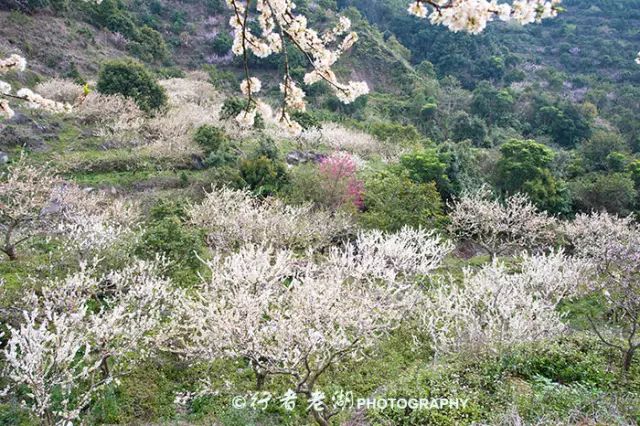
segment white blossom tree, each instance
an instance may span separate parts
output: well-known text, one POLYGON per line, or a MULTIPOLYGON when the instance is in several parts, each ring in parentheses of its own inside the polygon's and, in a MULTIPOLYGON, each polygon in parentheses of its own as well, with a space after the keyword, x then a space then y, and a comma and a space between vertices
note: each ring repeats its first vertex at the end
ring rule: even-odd
POLYGON ((488 350, 498 352, 514 344, 531 341, 553 336, 564 331, 562 316, 556 308, 563 299, 576 295, 590 270, 590 263, 572 258, 559 251, 544 255, 524 256, 518 270, 512 271, 503 263, 496 260, 476 271, 470 268, 464 270, 462 282, 458 282, 453 278, 444 279, 431 293, 423 313, 421 324, 432 339, 436 353, 446 354, 464 351, 479 352, 488 350))
POLYGON ((471 241, 493 257, 515 250, 533 250, 547 247, 552 244, 556 237, 557 220, 546 213, 538 210, 525 194, 512 195, 502 202, 496 199, 491 191, 486 185, 474 192, 463 194, 459 199, 455 200, 451 206, 449 231, 459 240, 471 241))
POLYGON ((342 212, 333 213, 315 208, 310 204, 299 206, 290 206, 275 198, 260 200, 253 196, 246 190, 234 190, 225 187, 213 189, 207 193, 202 203, 190 206, 188 212, 191 223, 205 229, 209 246, 215 249, 233 249, 247 243, 270 245, 293 248, 322 247, 330 243, 332 239, 348 234, 353 227, 351 218, 342 212))
POLYGON ((102 191, 88 191, 74 184, 66 183, 57 187, 53 193, 51 202, 57 206, 58 214, 53 228, 50 233, 62 239, 65 243, 65 249, 79 254, 81 259, 86 259, 128 240, 134 242, 139 230, 140 213, 138 205, 134 201, 111 196, 102 191))
POLYGON ((614 331, 608 333, 602 330, 596 319, 590 316, 588 318, 594 332, 604 344, 620 351, 623 355, 622 370, 625 375, 631 367, 634 356, 640 345, 640 225, 630 217, 623 218, 603 212, 595 212, 590 214, 580 214, 571 222, 565 225, 565 234, 576 254, 592 261, 596 266, 599 273, 590 283, 588 290, 600 295, 604 299, 607 309, 605 317, 614 327, 614 331))
POLYGON ((129 236, 134 236, 137 229, 138 211, 134 202, 118 198, 110 197, 106 193, 95 191, 87 191, 74 184, 65 182, 56 175, 55 171, 46 165, 40 166, 29 164, 25 156, 21 155, 0 178, 0 229, 3 234, 3 242, 0 248, 12 261, 17 259, 17 248, 20 244, 37 235, 57 236, 65 241, 65 249, 75 251, 85 258, 98 251, 104 250, 129 236))
POLYGON ((78 272, 63 279, 44 282, 39 294, 31 293, 26 297, 22 323, 17 327, 8 326, 9 333, 7 346, 1 352, 5 365, 4 375, 10 380, 10 387, 2 392, 6 396, 16 385, 29 389, 24 403, 45 425, 68 424, 78 419, 99 391, 127 372, 132 365, 149 354, 154 331, 162 320, 164 307, 172 298, 170 283, 158 274, 165 262, 158 260, 153 262, 137 261, 125 268, 102 275, 97 274, 95 266, 83 264, 78 272))
MULTIPOLYGON (((310 251, 300 259, 289 249, 276 249, 267 245, 248 245, 230 255, 218 254, 206 262, 211 271, 211 278, 203 281, 195 294, 183 296, 170 331, 165 334, 167 348, 193 360, 210 360, 222 356, 247 359, 255 370, 259 386, 267 375, 279 374, 291 378, 296 392, 310 398, 320 377, 331 366, 376 344, 389 331, 399 326, 422 296, 410 278, 431 272, 451 249, 451 245, 425 231, 405 229, 396 234, 384 235, 379 233, 363 234, 343 248, 334 247, 326 257, 310 251)), ((334 413, 325 408, 311 411, 315 419, 320 425, 327 425, 334 413)))
POLYGON ((21 155, 17 161, 9 167, 7 171, 0 176, 0 228, 3 234, 3 241, 0 250, 7 255, 10 260, 17 260, 17 246, 46 229, 52 214, 44 210, 51 200, 52 194, 55 188, 62 181, 47 167, 39 167, 28 164, 25 156, 21 155))

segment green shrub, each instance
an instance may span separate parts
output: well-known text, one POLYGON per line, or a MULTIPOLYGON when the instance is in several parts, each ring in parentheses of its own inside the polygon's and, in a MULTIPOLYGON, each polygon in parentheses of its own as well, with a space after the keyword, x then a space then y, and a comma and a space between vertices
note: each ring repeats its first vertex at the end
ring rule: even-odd
POLYGON ((254 157, 265 157, 272 160, 278 160, 280 156, 278 147, 273 139, 267 136, 266 136, 259 139, 259 144, 254 154, 254 157))
POLYGON ((220 32, 215 38, 212 45, 213 51, 217 54, 221 56, 225 55, 231 50, 233 43, 233 39, 229 34, 225 32, 220 32))
POLYGON ((253 159, 246 159, 241 162, 240 167, 240 175, 247 185, 250 188, 257 194, 262 196, 267 195, 271 195, 277 191, 287 180, 287 176, 286 169, 283 163, 273 160, 263 156, 253 159))
POLYGON ((438 152, 434 149, 426 149, 406 154, 401 157, 399 166, 400 172, 406 171, 408 177, 418 183, 435 183, 438 190, 445 199, 451 194, 451 184, 446 173, 447 165, 440 158, 438 152))
POLYGON ((441 223, 444 217, 442 211, 442 201, 434 183, 417 183, 404 174, 391 173, 386 171, 365 180, 364 211, 360 219, 364 227, 375 228, 390 231, 396 231, 406 225, 416 227, 420 226, 430 228, 437 226, 441 223))
POLYGON ((105 94, 120 94, 126 97, 132 98, 142 110, 149 112, 160 109, 166 105, 167 101, 167 97, 165 91, 155 80, 151 73, 140 63, 130 60, 117 60, 106 62, 101 68, 98 79, 97 88, 98 91, 105 94))
POLYGON ((141 59, 146 62, 164 62, 169 58, 170 53, 166 44, 162 36, 159 32, 148 26, 144 26, 139 32, 135 40, 128 44, 128 50, 141 59))
POLYGON ((236 97, 227 97, 223 103, 220 116, 224 119, 229 119, 237 116, 246 106, 246 101, 240 98, 236 97))
POLYGON ((291 115, 292 119, 300 124, 304 130, 308 130, 314 128, 320 128, 321 124, 319 120, 309 113, 304 111, 294 111, 291 115))
POLYGON ((605 209, 610 213, 626 216, 631 212, 636 204, 638 196, 633 179, 627 173, 618 173, 604 174, 592 173, 581 177, 569 183, 569 187, 574 205, 576 210, 586 212, 605 209))
POLYGON ((223 130, 217 127, 210 125, 203 125, 197 129, 194 135, 194 141, 203 148, 206 154, 219 150, 226 142, 227 138, 223 130))
POLYGON ((150 210, 150 217, 135 253, 142 258, 154 258, 156 254, 161 254, 171 261, 168 273, 179 283, 190 283, 196 279, 195 271, 200 268, 201 263, 198 257, 203 251, 203 235, 197 231, 190 229, 185 223, 187 219, 184 204, 172 201, 161 201, 150 210))

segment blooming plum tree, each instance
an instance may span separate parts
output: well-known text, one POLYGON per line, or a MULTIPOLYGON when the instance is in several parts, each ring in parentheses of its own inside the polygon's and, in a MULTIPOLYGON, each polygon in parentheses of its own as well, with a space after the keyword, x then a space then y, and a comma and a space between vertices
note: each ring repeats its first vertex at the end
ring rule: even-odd
POLYGON ((480 352, 487 350, 498 352, 514 344, 554 336, 566 329, 561 320, 561 314, 555 309, 563 299, 576 294, 580 285, 591 269, 588 262, 566 256, 563 252, 559 251, 546 255, 524 256, 519 270, 511 272, 505 264, 496 260, 477 271, 466 268, 461 284, 450 278, 435 289, 428 302, 421 322, 432 339, 437 353, 450 353, 463 351, 480 352))
POLYGON ((532 250, 550 245, 555 240, 557 220, 547 214, 538 210, 525 194, 516 194, 507 198, 504 203, 496 200, 488 187, 484 186, 475 192, 463 194, 461 198, 455 201, 451 206, 449 231, 460 240, 470 240, 493 257, 503 254, 510 250, 519 249, 532 250))
POLYGON ((164 263, 159 259, 153 262, 137 261, 129 266, 102 276, 98 275, 95 265, 82 264, 80 271, 63 279, 44 282, 39 294, 30 293, 25 299, 24 321, 16 328, 9 326, 8 344, 1 352, 5 362, 5 374, 11 383, 3 392, 5 396, 12 387, 22 386, 29 390, 25 397, 25 405, 47 425, 68 424, 76 420, 99 391, 122 375, 138 360, 148 355, 153 332, 162 318, 163 306, 171 299, 169 282, 158 274, 164 263))
MULTIPOLYGON (((189 359, 208 360, 222 356, 245 358, 252 364, 260 385, 266 375, 280 374, 291 378, 296 392, 310 398, 320 377, 328 368, 346 358, 374 346, 387 333, 401 324, 420 298, 420 293, 409 277, 433 271, 451 248, 449 244, 423 230, 404 229, 398 233, 386 235, 381 233, 360 234, 356 240, 342 248, 334 247, 324 258, 318 253, 308 252, 300 259, 287 249, 276 249, 267 245, 248 245, 229 255, 219 253, 206 262, 211 271, 211 278, 203 281, 194 295, 183 295, 178 313, 169 333, 168 347, 189 359)), ((324 408, 311 410, 315 420, 322 425, 327 425, 334 413, 324 408)))
POLYGON ((588 316, 593 330, 601 341, 607 346, 620 350, 623 355, 622 370, 624 375, 630 370, 634 355, 640 346, 640 226, 630 217, 623 218, 603 212, 595 212, 590 214, 581 214, 565 226, 565 234, 577 254, 591 260, 596 265, 599 279, 590 280, 589 291, 602 295, 609 313, 606 317, 617 325, 615 334, 609 335, 601 331, 595 319, 588 316))

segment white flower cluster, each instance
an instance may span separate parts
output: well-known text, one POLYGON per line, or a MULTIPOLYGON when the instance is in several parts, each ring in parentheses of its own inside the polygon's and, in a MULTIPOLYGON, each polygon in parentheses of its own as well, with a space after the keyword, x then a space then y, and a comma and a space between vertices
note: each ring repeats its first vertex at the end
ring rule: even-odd
POLYGON ((11 260, 16 258, 16 246, 32 236, 45 230, 51 216, 44 209, 49 202, 54 188, 60 181, 48 167, 38 167, 30 165, 22 153, 19 159, 9 167, 7 171, 0 175, 0 230, 3 236, 3 243, 0 248, 11 260))
MULTIPOLYGON (((234 54, 244 56, 246 62, 248 52, 262 58, 281 51, 285 56, 285 75, 280 88, 284 98, 283 107, 276 115, 277 121, 293 134, 299 134, 302 130, 301 126, 290 118, 289 110, 305 110, 304 91, 296 85, 290 77, 286 55, 286 44, 290 42, 305 54, 313 66, 313 70, 305 75, 304 82, 309 85, 322 80, 327 82, 342 102, 351 103, 360 96, 368 93, 369 89, 366 83, 360 82, 341 83, 331 68, 343 53, 352 47, 357 40, 357 33, 349 32, 351 25, 349 18, 341 17, 335 27, 322 34, 308 27, 307 17, 293 13, 296 6, 292 0, 257 0, 256 7, 261 34, 257 35, 252 32, 250 26, 249 11, 243 2, 236 0, 226 0, 233 13, 229 24, 236 30, 232 50, 234 54)), ((252 96, 260 90, 261 82, 254 77, 249 77, 247 71, 247 78, 241 83, 241 90, 249 99, 249 107, 235 118, 242 127, 251 127, 254 123, 256 102, 252 96)))
POLYGON ((284 374, 295 378, 297 392, 311 391, 317 378, 331 365, 374 345, 389 331, 397 327, 409 316, 421 296, 411 277, 432 272, 452 247, 426 231, 404 229, 397 234, 362 233, 352 242, 343 247, 332 247, 329 257, 315 251, 304 252, 299 256, 289 249, 277 249, 268 244, 247 244, 233 254, 217 253, 206 263, 212 272, 195 291, 182 297, 172 334, 167 334, 170 348, 192 360, 209 360, 221 357, 242 357, 249 360, 258 374, 284 374))
POLYGON ((566 329, 556 308, 563 299, 576 294, 590 271, 590 264, 570 257, 561 252, 552 252, 545 255, 525 256, 519 270, 512 272, 508 266, 496 260, 477 271, 465 269, 462 283, 458 283, 451 276, 431 292, 431 298, 422 312, 422 324, 435 343, 434 347, 437 353, 455 353, 468 350, 476 352, 486 350, 499 351, 511 345, 531 341, 556 335, 566 329))
POLYGON ((449 231, 460 240, 468 240, 473 242, 492 256, 503 254, 511 250, 530 250, 550 245, 556 237, 557 220, 537 208, 525 194, 516 194, 507 198, 503 203, 496 199, 488 187, 484 186, 473 193, 466 193, 451 206, 449 231))
POLYGON ((54 201, 59 204, 61 210, 57 219, 55 233, 65 240, 67 250, 73 250, 84 256, 97 252, 103 252, 128 237, 133 237, 137 229, 138 211, 135 204, 119 198, 109 197, 105 192, 89 192, 79 186, 71 184, 66 184, 57 188, 52 197, 54 201))
MULTIPOLYGON (((26 88, 19 89, 16 94, 12 96, 12 86, 8 83, 0 80, 0 116, 9 119, 13 117, 15 113, 11 108, 6 97, 9 97, 26 101, 29 108, 41 108, 55 113, 62 112, 71 112, 71 105, 54 101, 43 97, 26 88)), ((21 72, 26 69, 26 59, 16 54, 13 54, 5 59, 0 59, 0 74, 13 70, 21 72)))
POLYGON ((191 223, 204 228, 207 232, 207 241, 212 248, 228 250, 246 243, 269 244, 279 247, 301 248, 325 246, 334 238, 348 232, 352 226, 350 218, 343 214, 333 214, 329 212, 315 209, 310 205, 288 206, 277 199, 258 200, 247 191, 236 191, 225 187, 208 192, 202 204, 191 206, 188 211, 191 223))
POLYGON ((21 57, 22 56, 15 54, 11 54, 8 58, 0 59, 0 73, 5 73, 12 70, 15 70, 20 72, 25 71, 26 67, 26 62, 25 58, 21 57))
POLYGON ((72 108, 71 104, 62 103, 47 99, 40 95, 35 93, 27 88, 21 88, 16 94, 16 96, 25 100, 29 108, 36 109, 44 109, 56 113, 71 112, 72 108))
POLYGON ((63 279, 36 283, 41 290, 27 295, 24 302, 29 308, 23 312, 23 323, 17 328, 8 325, 9 335, 7 345, 1 352, 10 386, 26 388, 24 404, 48 424, 70 424, 78 418, 98 391, 127 372, 130 365, 149 354, 149 345, 152 340, 152 332, 160 323, 165 304, 173 298, 167 281, 157 272, 165 265, 162 260, 152 262, 135 261, 131 266, 100 276, 94 266, 81 265, 80 271, 63 279))
POLYGON ((432 23, 444 25, 454 32, 465 31, 474 34, 482 32, 490 21, 497 18, 503 21, 514 21, 520 24, 527 24, 540 21, 543 19, 557 16, 561 0, 516 0, 511 3, 500 3, 496 0, 416 0, 411 3, 408 9, 410 14, 423 18, 429 18, 432 23), (432 7, 430 12, 426 5, 432 7))

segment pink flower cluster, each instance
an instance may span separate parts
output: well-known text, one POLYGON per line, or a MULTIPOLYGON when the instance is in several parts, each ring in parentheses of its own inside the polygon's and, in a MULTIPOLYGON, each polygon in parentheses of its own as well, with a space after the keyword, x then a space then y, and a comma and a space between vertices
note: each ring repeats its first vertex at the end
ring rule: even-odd
POLYGON ((338 206, 348 203, 352 203, 357 209, 364 209, 364 183, 356 177, 357 165, 353 158, 350 154, 342 152, 336 152, 324 158, 319 165, 319 172, 326 182, 328 193, 332 195, 336 199, 338 206))

